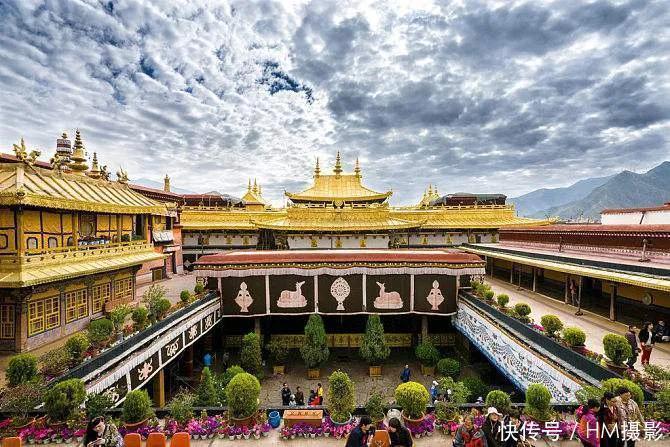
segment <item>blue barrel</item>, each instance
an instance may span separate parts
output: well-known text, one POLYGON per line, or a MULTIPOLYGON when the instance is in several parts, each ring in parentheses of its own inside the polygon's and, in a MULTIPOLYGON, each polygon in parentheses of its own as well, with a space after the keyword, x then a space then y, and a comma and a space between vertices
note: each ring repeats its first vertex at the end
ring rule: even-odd
POLYGON ((278 411, 275 410, 270 412, 268 417, 268 421, 271 427, 277 429, 275 428, 279 427, 281 421, 281 417, 278 411))

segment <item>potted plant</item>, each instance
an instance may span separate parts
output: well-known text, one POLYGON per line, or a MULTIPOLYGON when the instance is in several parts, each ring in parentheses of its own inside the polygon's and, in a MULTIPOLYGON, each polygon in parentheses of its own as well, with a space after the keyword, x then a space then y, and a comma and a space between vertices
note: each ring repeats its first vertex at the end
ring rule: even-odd
POLYGON ((113 327, 113 332, 118 335, 121 340, 122 338, 122 330, 126 317, 132 313, 132 311, 129 306, 124 304, 116 306, 109 314, 109 319, 112 323, 113 327))
POLYGON ((137 306, 132 312, 131 317, 135 328, 140 331, 145 329, 148 325, 149 317, 149 312, 147 308, 143 306, 137 306))
POLYGON ((603 345, 605 354, 609 360, 607 363, 607 367, 611 370, 621 375, 627 368, 624 362, 632 356, 632 348, 625 337, 617 334, 606 334, 603 339, 603 345))
POLYGON ((369 373, 370 377, 381 377, 382 373, 382 369, 381 364, 390 356, 390 349, 387 344, 384 333, 384 328, 379 316, 376 313, 368 316, 365 333, 360 348, 360 356, 369 363, 369 373))
POLYGON ((197 397, 196 401, 199 406, 208 407, 212 407, 220 405, 215 381, 208 366, 202 369, 202 377, 196 393, 197 397))
POLYGON ((484 291, 483 295, 487 302, 492 303, 494 302, 494 298, 495 294, 492 290, 489 289, 484 291))
POLYGON ((262 372, 262 354, 260 338, 255 332, 250 332, 243 337, 240 355, 240 366, 246 371, 259 377, 262 372))
POLYGON ((506 307, 509 302, 510 298, 507 294, 499 294, 496 299, 497 299, 497 303, 499 308, 502 312, 506 313, 508 312, 508 308, 506 307))
POLYGON ((203 294, 205 290, 205 288, 203 284, 198 282, 195 286, 194 289, 195 294, 199 297, 199 296, 203 294))
POLYGON ((101 416, 104 416, 109 409, 113 407, 114 402, 112 400, 108 395, 100 393, 92 393, 87 396, 85 400, 85 410, 86 416, 88 420, 101 416))
POLYGON ((34 355, 25 353, 12 356, 5 372, 7 382, 10 387, 34 380, 37 376, 38 372, 37 364, 37 360, 34 355))
POLYGON ((541 317, 541 325, 544 329, 549 337, 555 338, 559 332, 563 329, 563 324, 559 317, 549 314, 541 317))
POLYGON ((581 329, 576 327, 565 327, 562 332, 562 337, 565 342, 572 349, 580 354, 584 355, 586 350, 585 346, 586 336, 585 332, 581 329))
POLYGON ((281 341, 277 339, 273 339, 266 346, 266 350, 268 351, 273 362, 273 374, 285 374, 285 364, 288 359, 290 351, 288 347, 281 341))
POLYGON ((105 318, 101 318, 90 322, 87 329, 90 342, 97 348, 105 348, 109 343, 114 330, 114 326, 111 320, 105 318))
POLYGON ((410 381, 399 385, 395 391, 395 399, 397 403, 402 409, 401 414, 406 426, 411 427, 418 427, 425 417, 425 410, 430 397, 426 387, 419 383, 410 381))
POLYGON ((531 309, 529 305, 525 303, 518 303, 514 305, 513 312, 513 316, 519 320, 525 323, 530 323, 530 317, 531 309))
POLYGON ((68 352, 69 356, 71 360, 72 364, 76 365, 82 362, 85 353, 90 346, 90 342, 86 334, 82 332, 78 332, 71 336, 66 342, 65 347, 68 352))
POLYGON ((509 394, 503 391, 499 390, 491 390, 487 395, 485 401, 485 407, 494 407, 500 412, 504 414, 508 413, 511 406, 511 399, 509 394))
POLYGON ((179 426, 184 427, 194 416, 194 407, 196 396, 192 393, 182 389, 171 399, 167 406, 168 411, 170 416, 179 426))
POLYGON ((63 381, 54 385, 46 392, 44 402, 45 408, 51 428, 61 428, 65 422, 75 417, 80 411, 80 407, 84 402, 86 395, 84 383, 81 379, 76 378, 63 381))
POLYGON ((440 354, 438 350, 428 338, 426 338, 415 348, 415 354, 421 365, 421 371, 423 375, 433 376, 435 373, 435 367, 440 358, 440 354))
POLYGON ((355 408, 355 390, 353 382, 346 373, 340 370, 336 370, 329 376, 328 401, 328 409, 332 422, 339 425, 349 424, 352 418, 352 413, 355 408))
POLYGON ((446 357, 439 360, 437 364, 437 371, 440 376, 447 377, 457 378, 460 373, 460 363, 457 359, 451 358, 446 357))
POLYGON ((183 307, 185 307, 190 303, 191 299, 191 293, 187 290, 182 290, 180 293, 180 300, 183 307))
POLYGON ((258 408, 260 391, 260 383, 256 377, 248 373, 244 372, 236 375, 232 378, 226 387, 226 398, 228 406, 230 419, 236 427, 247 426, 253 425, 258 408))
POLYGON ((538 383, 530 384, 526 392, 526 401, 525 414, 539 422, 545 422, 551 420, 553 416, 551 405, 551 394, 545 385, 538 383))
POLYGON ((384 401, 383 396, 380 392, 374 391, 370 396, 367 401, 365 405, 365 410, 367 414, 371 417, 374 422, 377 429, 381 429, 385 415, 384 401))
POLYGON ((146 422, 154 415, 151 406, 151 401, 146 390, 134 390, 127 393, 126 397, 123 403, 122 414, 122 419, 124 422, 124 427, 128 430, 135 430, 146 425, 146 422))
POLYGON ((313 379, 317 379, 321 376, 319 367, 328 360, 329 352, 325 330, 321 316, 317 314, 312 314, 309 318, 304 330, 305 338, 304 344, 300 349, 301 355, 308 369, 308 378, 313 379))
POLYGON ((0 413, 7 414, 11 419, 9 426, 17 433, 32 426, 35 420, 29 413, 43 402, 46 389, 44 384, 39 379, 34 379, 28 382, 23 382, 8 388, 4 389, 0 395, 0 413))

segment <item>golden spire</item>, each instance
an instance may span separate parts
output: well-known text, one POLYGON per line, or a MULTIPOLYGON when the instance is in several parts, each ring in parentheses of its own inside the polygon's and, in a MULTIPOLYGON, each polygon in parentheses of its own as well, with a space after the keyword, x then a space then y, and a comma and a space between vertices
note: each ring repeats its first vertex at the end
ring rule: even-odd
POLYGON ((258 187, 258 196, 261 196, 261 186, 259 182, 258 187))
POLYGON ((98 162, 97 158, 97 154, 98 153, 94 152, 91 170, 89 171, 87 175, 92 178, 97 179, 101 177, 101 173, 98 162))
POLYGON ((432 196, 433 195, 433 191, 432 184, 429 184, 428 191, 428 196, 432 196))
POLYGON ((79 174, 84 174, 88 167, 86 160, 85 151, 81 137, 80 131, 77 128, 76 135, 74 145, 74 149, 71 158, 72 164, 71 162, 70 168, 74 173, 79 174))
POLYGON ((254 182, 252 192, 257 193, 258 191, 257 180, 255 177, 254 182))
POLYGON ((250 177, 248 180, 248 192, 251 192, 252 188, 251 181, 250 177))
POLYGON ((336 161, 334 169, 334 173, 339 176, 342 172, 342 168, 340 156, 340 152, 338 150, 336 157, 336 161))
POLYGON ((170 192, 170 178, 166 172, 166 174, 164 180, 164 188, 163 188, 165 192, 170 192))
POLYGON ((314 172, 314 177, 319 177, 321 171, 320 168, 319 163, 319 159, 317 156, 316 160, 316 164, 314 172))
POLYGON ((360 178, 361 176, 361 171, 358 156, 356 159, 354 171, 356 177, 360 178))

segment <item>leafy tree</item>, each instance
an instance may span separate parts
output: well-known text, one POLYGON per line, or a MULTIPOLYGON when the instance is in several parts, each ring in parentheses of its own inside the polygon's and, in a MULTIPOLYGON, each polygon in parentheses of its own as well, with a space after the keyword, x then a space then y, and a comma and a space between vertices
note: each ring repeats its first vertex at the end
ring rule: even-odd
POLYGON ((345 372, 338 370, 332 373, 329 378, 328 401, 328 408, 332 420, 339 423, 347 422, 355 408, 355 390, 353 382, 345 372))
POLYGON ((84 382, 80 379, 75 378, 58 383, 50 388, 46 393, 44 402, 46 411, 51 421, 66 422, 79 412, 79 407, 83 404, 86 397, 84 382))
POLYGON ((240 357, 241 359, 241 365, 244 370, 259 377, 262 372, 262 358, 260 341, 260 337, 254 332, 252 332, 247 334, 243 337, 240 357))
POLYGON ((217 406, 219 403, 215 380, 208 366, 202 369, 202 376, 201 381, 197 389, 197 404, 200 406, 210 407, 217 406))
POLYGON ((86 415, 89 420, 100 416, 104 416, 108 410, 112 407, 114 403, 110 397, 104 394, 100 393, 94 393, 87 396, 85 402, 85 409, 86 415))
POLYGON ((275 339, 270 341, 265 347, 265 348, 269 353, 275 365, 284 365, 289 357, 290 350, 285 343, 277 339, 275 339))
POLYGON ((311 314, 304 330, 305 336, 305 341, 300 350, 302 357, 308 368, 317 368, 328 360, 329 352, 325 330, 321 316, 317 314, 311 314))
POLYGON ((365 332, 360 349, 360 356, 371 365, 378 365, 387 359, 390 354, 390 349, 386 342, 383 325, 378 314, 372 314, 368 316, 365 332))
POLYGON ((131 309, 127 304, 117 306, 110 312, 109 317, 113 325, 114 332, 119 333, 123 328, 126 317, 132 313, 131 309))
POLYGON ((75 334, 67 340, 65 346, 71 359, 75 364, 79 363, 82 359, 84 354, 90 345, 90 341, 85 333, 80 332, 75 334))
POLYGON ((423 365, 428 367, 435 366, 438 362, 440 358, 440 354, 438 349, 434 345, 427 337, 415 348, 415 355, 423 365))
POLYGON ((15 386, 27 382, 29 382, 36 378, 38 373, 36 357, 31 354, 26 353, 15 355, 10 359, 5 375, 9 386, 15 386))
POLYGON ((248 373, 242 373, 237 374, 233 377, 226 387, 226 394, 229 411, 233 418, 242 419, 254 415, 258 409, 258 400, 260 393, 260 383, 256 377, 248 373))
POLYGON ((442 376, 448 376, 454 378, 458 377, 461 367, 460 362, 455 358, 441 358, 437 364, 437 369, 438 373, 442 376))

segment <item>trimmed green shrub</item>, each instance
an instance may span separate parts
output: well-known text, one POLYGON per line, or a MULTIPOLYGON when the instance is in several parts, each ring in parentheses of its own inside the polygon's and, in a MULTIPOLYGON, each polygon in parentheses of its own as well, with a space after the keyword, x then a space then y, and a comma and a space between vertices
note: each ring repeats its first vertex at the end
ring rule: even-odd
POLYGON ((371 365, 379 365, 385 361, 390 355, 390 347, 387 345, 384 333, 384 328, 379 316, 376 314, 372 314, 368 316, 365 333, 360 348, 360 356, 371 365))
POLYGON ((154 316, 158 320, 162 320, 168 313, 171 307, 170 301, 166 298, 162 298, 155 301, 150 306, 150 311, 154 316))
POLYGON ((541 324, 545 330, 548 336, 554 337, 557 333, 563 329, 563 324, 559 317, 549 314, 541 317, 541 324))
POLYGON ((632 356, 632 348, 625 337, 617 334, 606 334, 603 339, 603 345, 606 356, 614 365, 620 365, 632 356))
POLYGON ((508 413, 511 406, 511 399, 509 394, 503 391, 499 390, 491 390, 487 395, 485 401, 485 407, 494 407, 500 412, 504 414, 508 413))
POLYGON ((631 393, 632 398, 636 402, 641 406, 644 400, 644 393, 641 387, 632 381, 627 379, 612 378, 606 380, 602 382, 602 392, 610 391, 616 395, 619 388, 626 387, 631 393))
POLYGON ((497 301, 498 305, 502 308, 506 307, 509 302, 510 299, 508 295, 506 294, 499 294, 497 297, 497 301))
POLYGON ((355 390, 353 382, 346 373, 340 370, 336 370, 329 376, 328 403, 328 409, 332 420, 338 423, 344 423, 348 421, 355 408, 355 390))
POLYGON ((461 366, 459 361, 456 359, 447 357, 439 360, 437 364, 437 370, 439 375, 455 378, 459 376, 461 366))
POLYGON ((205 288, 203 284, 197 283, 194 288, 194 292, 197 294, 200 294, 204 292, 205 290, 205 288))
POLYGON ((152 403, 146 390, 134 390, 127 393, 126 397, 123 403, 122 414, 122 419, 124 422, 132 424, 141 422, 154 416, 151 406, 152 403))
POLYGON ((525 412, 537 421, 546 421, 550 420, 552 416, 551 403, 551 394, 545 385, 538 383, 534 383, 529 386, 526 392, 526 405, 525 412))
POLYGON ((225 391, 226 387, 235 375, 245 372, 239 365, 232 365, 226 369, 223 373, 217 376, 216 380, 217 388, 217 392, 218 398, 222 405, 226 405, 227 399, 226 393, 225 391))
POLYGON ((423 366, 431 367, 436 366, 440 358, 440 354, 438 349, 434 345, 427 337, 415 348, 415 354, 417 358, 423 366))
POLYGON ((202 377, 197 389, 197 404, 200 406, 210 407, 217 406, 219 402, 215 381, 208 366, 202 369, 202 377))
POLYGON ((41 374, 48 378, 57 376, 66 371, 69 367, 71 362, 71 358, 69 353, 65 346, 61 346, 45 353, 39 358, 40 370, 41 374))
POLYGON ((531 308, 528 304, 524 303, 516 303, 514 306, 514 310, 516 314, 520 317, 527 317, 531 312, 531 308))
POLYGON ((259 376, 262 372, 262 358, 260 340, 259 336, 254 332, 246 334, 243 338, 240 356, 242 369, 250 373, 259 376))
POLYGON ((88 420, 101 416, 105 416, 106 412, 112 407, 114 403, 110 397, 104 394, 100 393, 92 393, 87 396, 85 400, 85 408, 86 416, 88 420))
POLYGON ((438 381, 440 390, 441 390, 446 394, 450 395, 448 405, 454 407, 467 403, 470 391, 462 381, 456 381, 451 377, 443 377, 438 381))
POLYGON ((327 345, 327 339, 322 319, 320 315, 316 314, 312 314, 309 318, 304 330, 305 337, 305 341, 303 345, 300 349, 301 355, 308 369, 309 368, 317 368, 328 360, 329 356, 329 349, 327 345))
POLYGON ((80 405, 84 403, 86 396, 85 386, 83 380, 75 378, 63 381, 54 385, 46 392, 44 404, 48 416, 51 421, 65 422, 78 414, 80 405))
POLYGON ((485 290, 483 293, 484 298, 488 301, 493 301, 495 294, 492 290, 488 289, 489 290, 485 290))
POLYGON ((149 311, 146 307, 142 306, 137 306, 132 312, 131 317, 137 330, 142 330, 146 328, 148 324, 149 318, 149 311))
POLYGON ((90 347, 90 343, 88 338, 85 333, 79 333, 75 334, 68 339, 65 344, 65 347, 68 352, 69 356, 74 363, 79 363, 82 359, 85 352, 90 347))
POLYGON ((180 293, 180 301, 184 304, 182 305, 187 305, 190 301, 191 299, 191 295, 189 291, 187 290, 182 290, 180 293))
POLYGON ((411 381, 398 385, 395 391, 395 399, 397 403, 403 410, 406 416, 412 419, 417 419, 421 418, 425 411, 430 397, 428 390, 422 384, 411 381))
POLYGON ((182 426, 186 425, 194 416, 194 405, 196 400, 196 396, 186 390, 180 390, 170 401, 167 406, 170 416, 182 426))
POLYGON ((584 346, 586 340, 586 336, 585 332, 581 329, 576 327, 565 327, 562 332, 562 337, 569 346, 572 347, 584 346))
POLYGON ((95 320, 91 321, 87 329, 88 333, 88 337, 91 343, 99 346, 109 341, 111 337, 114 330, 114 325, 109 319, 105 318, 95 320))
POLYGON ((38 380, 33 380, 28 382, 23 382, 11 387, 4 389, 0 395, 0 412, 7 415, 11 416, 13 420, 13 425, 21 425, 29 421, 29 413, 33 411, 36 407, 44 402, 46 387, 42 381, 38 380))
POLYGON ((258 400, 260 393, 260 384, 257 378, 247 372, 235 375, 230 381, 226 387, 226 398, 230 415, 234 418, 239 419, 245 418, 254 415, 258 409, 258 400))
POLYGON ((31 354, 26 353, 22 354, 14 355, 9 362, 5 373, 8 384, 11 387, 27 382, 31 381, 37 377, 38 371, 36 357, 31 354))
POLYGON ((465 377, 462 381, 468 389, 470 393, 467 399, 471 402, 473 402, 479 397, 483 398, 490 392, 490 387, 478 377, 465 377))
POLYGON ((109 318, 113 325, 114 332, 121 332, 125 321, 126 317, 132 313, 131 308, 127 305, 123 304, 115 307, 109 314, 109 318))
POLYGON ((670 419, 670 388, 666 386, 665 388, 655 394, 656 400, 654 404, 654 409, 658 412, 658 416, 666 421, 670 419))
POLYGON ((167 292, 166 288, 159 284, 153 284, 143 293, 142 297, 142 301, 148 304, 159 299, 166 297, 167 292))
POLYGON ((588 403, 588 400, 593 399, 601 401, 604 394, 604 390, 597 386, 587 385, 580 389, 575 392, 575 395, 579 404, 584 405, 588 403))
POLYGON ((288 359, 290 353, 290 349, 286 345, 285 343, 277 339, 273 339, 265 347, 269 354, 275 365, 284 365, 288 359))
POLYGON ((379 391, 374 391, 370 396, 367 401, 365 405, 365 411, 374 421, 378 421, 384 419, 385 413, 385 407, 384 396, 379 391))

